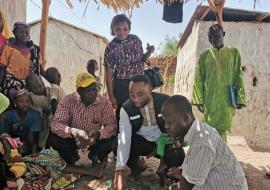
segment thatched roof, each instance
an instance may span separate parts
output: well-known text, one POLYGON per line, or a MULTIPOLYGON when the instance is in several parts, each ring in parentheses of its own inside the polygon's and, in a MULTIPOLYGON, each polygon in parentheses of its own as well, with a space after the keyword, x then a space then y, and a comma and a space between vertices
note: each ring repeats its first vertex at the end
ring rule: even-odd
MULTIPOLYGON (((121 10, 131 10, 134 8, 139 8, 141 4, 148 0, 93 0, 95 3, 100 4, 100 3, 108 7, 108 8, 112 8, 116 11, 121 10)), ((171 3, 179 0, 156 0, 157 3, 171 3)), ((91 0, 78 0, 79 2, 84 3, 86 4, 86 8, 91 0)), ((73 6, 71 0, 66 0, 67 3, 70 7, 71 9, 73 6)), ((181 0, 186 2, 189 0, 181 0)))
MULTIPOLYGON (((112 8, 116 11, 121 10, 133 10, 131 9, 140 7, 140 5, 149 0, 92 0, 93 1, 97 4, 102 4, 108 7, 108 8, 112 8)), ((179 0, 156 0, 157 3, 163 3, 161 4, 168 3, 172 3, 179 0)), ((78 0, 79 2, 87 4, 85 9, 87 9, 88 5, 91 0, 82 0, 78 0)), ((65 0, 71 9, 73 7, 72 2, 72 0, 65 0)), ((254 0, 254 11, 256 6, 256 5, 259 1, 258 0, 254 0)), ((189 0, 181 0, 186 3, 187 2, 191 0, 189 0)))

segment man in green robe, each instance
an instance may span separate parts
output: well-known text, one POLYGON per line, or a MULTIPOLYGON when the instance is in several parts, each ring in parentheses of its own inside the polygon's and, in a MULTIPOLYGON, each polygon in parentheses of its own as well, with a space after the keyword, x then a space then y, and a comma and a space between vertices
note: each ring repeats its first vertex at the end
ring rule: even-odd
POLYGON ((221 25, 215 24, 210 27, 208 33, 209 42, 212 44, 213 48, 209 48, 200 55, 199 62, 196 69, 195 80, 191 103, 197 106, 204 116, 203 121, 214 127, 225 141, 227 140, 226 131, 230 130, 233 116, 235 111, 235 107, 239 109, 245 106, 245 95, 242 77, 241 57, 238 50, 233 47, 224 46, 223 42, 223 38, 225 34, 221 25), (236 106, 232 106, 230 95, 230 88, 236 88, 236 106))

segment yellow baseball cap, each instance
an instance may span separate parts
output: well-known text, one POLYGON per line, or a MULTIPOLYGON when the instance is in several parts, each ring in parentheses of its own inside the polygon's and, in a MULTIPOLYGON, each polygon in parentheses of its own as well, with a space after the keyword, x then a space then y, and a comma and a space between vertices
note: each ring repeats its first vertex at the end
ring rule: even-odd
POLYGON ((97 82, 95 77, 92 75, 88 73, 81 73, 77 76, 76 81, 76 88, 82 87, 84 87, 82 88, 87 87, 96 82, 97 82))
POLYGON ((8 107, 10 104, 9 100, 6 96, 1 93, 0 94, 0 114, 4 112, 8 107))

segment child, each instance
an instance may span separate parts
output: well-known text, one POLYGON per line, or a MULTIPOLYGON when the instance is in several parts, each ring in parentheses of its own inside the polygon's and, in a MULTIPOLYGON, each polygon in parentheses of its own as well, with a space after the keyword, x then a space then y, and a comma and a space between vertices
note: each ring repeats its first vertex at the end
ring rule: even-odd
POLYGON ((100 77, 95 75, 95 72, 98 71, 98 64, 96 60, 92 59, 90 59, 87 63, 87 68, 86 66, 88 73, 89 73, 93 75, 96 79, 99 83, 100 81, 100 77))
POLYGON ((39 76, 32 74, 33 75, 29 75, 26 79, 26 86, 30 93, 30 95, 32 102, 32 108, 40 112, 41 116, 41 125, 42 129, 39 135, 38 147, 40 148, 44 148, 45 144, 46 145, 49 133, 49 128, 52 118, 51 110, 50 105, 49 88, 45 88, 45 86, 42 80, 39 76))
POLYGON ((98 69, 98 64, 96 60, 92 59, 90 59, 87 63, 87 68, 86 66, 88 73, 92 74, 96 79, 97 83, 97 86, 100 91, 102 88, 101 80, 99 76, 95 75, 95 73, 98 69))
POLYGON ((20 89, 16 94, 14 98, 14 103, 15 109, 9 110, 5 113, 4 114, 3 124, 5 133, 9 134, 12 138, 20 138, 20 139, 23 143, 24 144, 22 148, 22 155, 34 154, 37 153, 37 149, 38 135, 41 130, 41 117, 39 112, 30 108, 31 104, 31 99, 29 95, 29 92, 25 89, 20 89))
POLYGON ((50 92, 50 102, 52 114, 54 115, 56 111, 57 107, 57 106, 61 100, 65 97, 65 93, 63 89, 60 86, 61 79, 61 75, 58 70, 58 69, 54 67, 51 67, 46 70, 45 75, 47 79, 50 83, 51 87, 50 92))

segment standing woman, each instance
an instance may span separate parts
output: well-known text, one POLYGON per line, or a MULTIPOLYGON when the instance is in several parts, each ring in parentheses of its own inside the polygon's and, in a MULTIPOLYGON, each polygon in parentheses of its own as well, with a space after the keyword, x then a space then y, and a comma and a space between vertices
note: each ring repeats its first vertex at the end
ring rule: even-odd
POLYGON ((15 39, 9 40, 8 44, 5 47, 2 53, 0 63, 5 65, 7 73, 11 74, 17 78, 21 80, 25 80, 25 79, 30 73, 44 76, 44 70, 42 66, 41 64, 40 66, 39 53, 39 47, 33 43, 30 39, 30 26, 22 22, 16 22, 13 28, 13 32, 15 39))
POLYGON ((131 78, 135 76, 144 74, 144 62, 154 51, 154 46, 150 46, 147 43, 147 52, 143 55, 143 49, 141 40, 135 35, 129 33, 131 29, 131 22, 127 16, 123 14, 120 14, 113 17, 111 24, 111 34, 116 37, 108 44, 105 50, 104 63, 106 80, 106 84, 109 98, 111 102, 116 110, 116 114, 118 122, 120 109, 122 105, 129 97, 129 85, 131 78))

